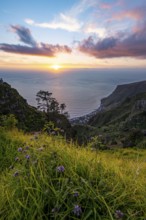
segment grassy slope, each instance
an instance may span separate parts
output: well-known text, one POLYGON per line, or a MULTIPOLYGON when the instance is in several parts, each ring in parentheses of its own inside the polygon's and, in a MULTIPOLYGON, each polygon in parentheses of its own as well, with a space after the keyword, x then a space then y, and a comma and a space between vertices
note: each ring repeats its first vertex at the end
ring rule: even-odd
POLYGON ((120 210, 125 214, 123 219, 130 220, 143 220, 146 216, 146 189, 145 185, 146 179, 146 161, 145 163, 146 154, 145 150, 124 149, 113 151, 98 151, 94 152, 90 149, 86 148, 80 148, 72 143, 68 143, 60 137, 48 136, 44 134, 35 137, 31 135, 26 135, 15 130, 7 133, 1 130, 0 135, 0 220, 8 219, 11 220, 17 219, 22 220, 30 220, 55 219, 59 220, 67 219, 111 220, 116 219, 115 214, 115 210, 120 210), (74 205, 79 204, 83 210, 80 218, 73 214, 74 205), (59 173, 56 169, 59 165, 63 165, 65 169, 64 173, 59 173), (23 147, 23 152, 17 152, 19 147, 23 147), (79 193, 79 197, 74 197, 74 191, 79 193), (30 155, 29 161, 24 157, 30 155), (19 157, 19 161, 15 161, 15 157, 19 157), (19 173, 16 177, 14 175, 15 171, 19 173), (8 168, 13 165, 13 169, 8 168), (29 146, 28 150, 25 146, 29 146))

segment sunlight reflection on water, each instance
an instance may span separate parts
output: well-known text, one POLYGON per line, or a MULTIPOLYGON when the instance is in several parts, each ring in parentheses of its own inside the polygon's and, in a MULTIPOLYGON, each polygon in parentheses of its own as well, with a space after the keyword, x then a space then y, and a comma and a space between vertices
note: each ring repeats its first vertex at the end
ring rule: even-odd
POLYGON ((42 72, 34 71, 36 72, 20 71, 12 71, 0 70, 0 78, 9 83, 18 90, 21 95, 27 100, 29 104, 36 106, 36 102, 35 97, 36 93, 40 90, 46 90, 53 93, 53 95, 60 103, 64 102, 67 106, 67 109, 71 117, 75 117, 79 116, 84 115, 91 112, 99 107, 101 98, 102 98, 110 94, 115 88, 118 84, 122 84, 137 81, 146 80, 146 70, 142 69, 113 69, 115 70, 107 69, 79 69, 77 70, 69 70, 63 73, 59 74, 53 74, 50 72, 42 72))

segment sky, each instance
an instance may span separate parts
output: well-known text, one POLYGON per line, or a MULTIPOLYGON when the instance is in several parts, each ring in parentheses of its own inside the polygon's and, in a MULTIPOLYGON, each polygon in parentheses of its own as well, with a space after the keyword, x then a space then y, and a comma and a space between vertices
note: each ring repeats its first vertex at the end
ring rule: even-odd
POLYGON ((146 0, 52 0, 27 0, 23 1, 19 0, 0 0, 0 68, 23 69, 47 69, 51 68, 55 70, 73 68, 146 68, 146 0))

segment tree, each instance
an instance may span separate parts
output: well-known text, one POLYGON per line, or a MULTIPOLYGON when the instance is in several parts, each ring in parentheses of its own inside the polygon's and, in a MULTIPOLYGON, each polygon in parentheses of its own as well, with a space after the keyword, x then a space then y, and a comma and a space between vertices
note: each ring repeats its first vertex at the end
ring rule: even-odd
POLYGON ((50 113, 50 107, 52 100, 52 93, 50 93, 47 91, 40 90, 37 94, 36 97, 37 97, 36 99, 38 103, 37 106, 37 108, 48 113, 49 111, 50 113))
POLYGON ((65 103, 61 103, 63 104, 60 104, 60 109, 62 115, 66 107, 65 103))
POLYGON ((55 98, 52 98, 50 105, 50 112, 59 113, 60 113, 59 104, 55 98))
POLYGON ((54 113, 63 114, 67 114, 66 112, 64 113, 64 111, 66 107, 66 105, 64 103, 60 104, 58 102, 55 98, 52 97, 52 93, 51 93, 47 91, 40 90, 37 94, 36 96, 37 98, 36 97, 37 103, 37 108, 47 113, 54 113))

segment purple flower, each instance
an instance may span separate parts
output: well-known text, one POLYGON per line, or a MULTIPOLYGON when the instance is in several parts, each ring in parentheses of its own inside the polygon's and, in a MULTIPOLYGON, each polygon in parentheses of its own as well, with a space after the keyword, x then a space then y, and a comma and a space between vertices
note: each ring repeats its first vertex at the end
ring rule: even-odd
POLYGON ((80 206, 78 205, 74 205, 74 207, 73 211, 74 215, 79 216, 82 214, 82 210, 80 206))
POLYGON ((13 176, 16 177, 20 174, 18 173, 20 172, 16 171, 13 176))
POLYGON ((58 172, 62 173, 66 170, 65 169, 63 165, 59 166, 58 165, 57 170, 58 172))
POLYGON ((74 197, 78 197, 79 195, 79 193, 78 192, 74 192, 73 195, 74 197))
POLYGON ((124 213, 119 210, 116 210, 115 215, 116 218, 118 219, 122 219, 124 217, 124 213))
POLYGON ((26 155, 25 157, 28 161, 30 159, 30 155, 26 155))
POLYGON ((19 149, 18 147, 18 152, 22 152, 23 149, 20 147, 19 149))

